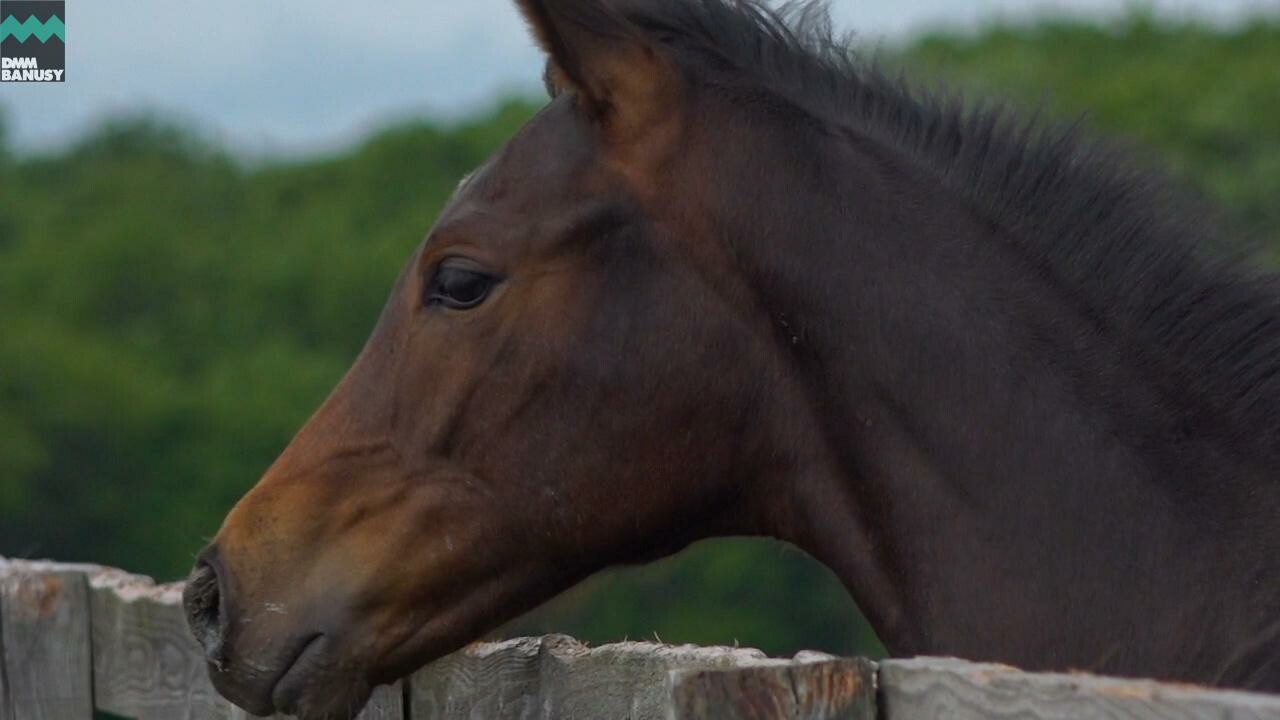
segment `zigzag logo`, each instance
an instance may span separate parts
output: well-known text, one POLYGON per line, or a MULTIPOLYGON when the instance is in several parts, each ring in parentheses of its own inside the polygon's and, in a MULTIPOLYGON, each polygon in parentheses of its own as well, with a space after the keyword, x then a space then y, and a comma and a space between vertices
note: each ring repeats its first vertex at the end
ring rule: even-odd
POLYGON ((8 16, 0 24, 0 42, 12 36, 19 42, 25 42, 29 37, 34 36, 42 43, 46 43, 50 37, 56 37, 65 43, 65 26, 63 20, 57 16, 53 16, 46 22, 41 22, 33 14, 25 22, 19 23, 16 16, 8 16))

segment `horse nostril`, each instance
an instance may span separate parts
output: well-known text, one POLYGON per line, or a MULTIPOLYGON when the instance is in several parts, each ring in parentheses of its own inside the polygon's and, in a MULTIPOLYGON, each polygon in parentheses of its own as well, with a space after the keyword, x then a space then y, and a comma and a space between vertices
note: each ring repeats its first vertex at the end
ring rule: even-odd
POLYGON ((194 568, 184 590, 183 601, 189 626, 196 639, 203 649, 208 660, 221 670, 223 662, 223 648, 226 632, 226 614, 223 608, 218 574, 214 566, 206 561, 200 560, 194 568))

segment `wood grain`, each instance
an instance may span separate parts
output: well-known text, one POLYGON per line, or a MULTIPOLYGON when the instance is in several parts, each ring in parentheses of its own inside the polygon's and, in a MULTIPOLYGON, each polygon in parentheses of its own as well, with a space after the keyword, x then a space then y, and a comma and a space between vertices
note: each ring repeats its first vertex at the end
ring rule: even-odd
MULTIPOLYGON (((590 648, 562 635, 474 645, 430 665, 403 684, 378 689, 360 720, 419 720, 448 718, 588 720, 598 718, 640 720, 870 719, 899 720, 1005 718, 1052 720, 1084 718, 1280 720, 1280 696, 1210 690, 1191 686, 1073 674, 1032 674, 1001 666, 934 658, 874 664, 805 652, 791 660, 769 659, 755 650, 627 643, 590 648)), ((181 606, 181 585, 157 585, 147 578, 95 566, 0 560, 0 720, 90 720, 94 707, 122 717, 144 720, 247 720, 252 717, 217 696, 207 678, 202 655, 188 632, 181 606)))
MULTIPOLYGON (((3 630, 3 612, 4 600, 2 586, 0 589, 0 720, 12 720, 13 715, 12 704, 7 679, 6 663, 5 640, 3 630)), ((3 584, 3 572, 0 570, 0 587, 3 584)))
POLYGON ((404 688, 402 683, 398 682, 393 685, 376 688, 369 702, 359 716, 359 720, 405 720, 406 714, 404 703, 404 688))
POLYGON ((627 642, 589 648, 565 636, 552 636, 544 642, 542 660, 543 702, 556 709, 567 718, 665 718, 670 704, 670 674, 673 670, 729 668, 771 662, 760 651, 717 647, 669 646, 650 643, 627 642))
POLYGON ((90 576, 94 656, 93 671, 96 707, 110 713, 139 720, 219 720, 232 716, 232 706, 216 694, 207 676, 202 653, 188 629, 181 606, 181 584, 157 585, 149 578, 111 569, 103 569, 90 576))
MULTIPOLYGON (((208 678, 202 652, 189 631, 181 605, 182 583, 157 585, 149 578, 104 568, 90 577, 93 617, 95 699, 98 708, 117 715, 144 720, 200 720, 245 719, 254 717, 218 696, 208 678)), ((359 718, 363 720, 401 720, 404 716, 400 684, 378 689, 359 718)))
POLYGON ((83 572, 73 568, 0 559, 0 649, 3 655, 3 715, 14 720, 90 720, 92 716, 90 621, 88 610, 88 594, 83 572))
POLYGON ((1100 677, 1082 674, 1028 674, 1006 666, 970 663, 949 658, 882 662, 880 673, 882 711, 888 720, 969 719, 1073 720, 1078 718, 1152 720, 1280 720, 1280 697, 1242 692, 1210 690, 1193 686, 1100 677))
POLYGON ((625 718, 629 720, 656 720, 669 717, 672 671, 787 666, 789 661, 768 659, 756 650, 686 646, 671 647, 649 643, 623 643, 590 648, 562 635, 474 645, 430 665, 410 680, 412 719, 433 720, 468 718, 515 720, 550 718, 573 720, 625 718))
POLYGON ((876 720, 876 696, 875 664, 865 660, 827 658, 724 670, 679 670, 672 673, 672 698, 669 715, 670 720, 876 720))
POLYGON ((542 639, 525 638, 506 642, 473 646, 437 661, 415 675, 409 680, 411 715, 413 720, 434 720, 448 718, 538 718, 539 659, 542 639))
MULTIPOLYGON (((201 652, 188 631, 181 605, 182 584, 157 585, 149 578, 98 566, 0 560, 0 575, 7 582, 16 575, 24 578, 69 577, 77 582, 84 600, 76 612, 84 629, 85 659, 89 659, 88 648, 92 637, 92 657, 85 669, 93 684, 92 707, 115 715, 140 720, 214 720, 255 718, 217 695, 207 677, 201 652)), ((378 688, 365 711, 361 713, 360 720, 400 720, 404 717, 401 685, 378 688)), ((39 691, 42 698, 48 695, 49 679, 43 676, 39 691)), ((56 631, 44 635, 51 641, 61 636, 56 631)), ((91 718, 90 709, 77 718, 91 718)))

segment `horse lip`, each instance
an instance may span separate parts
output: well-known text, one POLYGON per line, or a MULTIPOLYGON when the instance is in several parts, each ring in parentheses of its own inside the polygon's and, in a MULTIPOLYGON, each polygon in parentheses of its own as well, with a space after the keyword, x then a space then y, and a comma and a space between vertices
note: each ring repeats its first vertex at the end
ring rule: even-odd
POLYGON ((233 659, 222 669, 209 662, 209 674, 215 688, 226 699, 256 716, 271 716, 281 709, 281 700, 296 701, 296 697, 287 697, 281 693, 282 685, 296 667, 303 656, 324 634, 315 632, 299 642, 289 661, 282 664, 268 681, 260 684, 251 681, 248 676, 236 670, 244 662, 233 659))
POLYGON ((295 714, 295 707, 305 689, 305 683, 296 683, 290 688, 288 681, 292 679, 302 665, 306 656, 324 637, 323 633, 317 632, 300 642, 297 651, 289 662, 284 665, 282 670, 273 683, 269 695, 275 711, 287 714, 295 714))

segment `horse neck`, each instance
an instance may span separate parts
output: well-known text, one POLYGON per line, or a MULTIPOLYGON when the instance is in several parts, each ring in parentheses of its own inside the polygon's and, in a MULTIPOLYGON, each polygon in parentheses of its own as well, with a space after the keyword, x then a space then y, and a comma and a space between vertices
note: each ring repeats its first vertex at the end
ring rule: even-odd
MULTIPOLYGON (((767 530, 806 549, 838 573, 893 653, 949 654, 1048 668, 1080 668, 1204 681, 1249 682, 1247 654, 1276 647, 1280 541, 1272 525, 1280 504, 1264 464, 1252 463, 1210 440, 1188 438, 1161 415, 1181 390, 1126 358, 1124 339, 1110 336, 1074 296, 1024 262, 1013 239, 886 150, 864 143, 827 148, 813 187, 739 194, 731 230, 735 256, 761 299, 790 339, 789 352, 803 380, 823 447, 780 481, 789 500, 767 530)), ((1259 683, 1280 683, 1280 671, 1273 667, 1259 683)))

